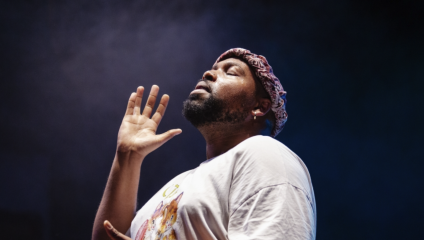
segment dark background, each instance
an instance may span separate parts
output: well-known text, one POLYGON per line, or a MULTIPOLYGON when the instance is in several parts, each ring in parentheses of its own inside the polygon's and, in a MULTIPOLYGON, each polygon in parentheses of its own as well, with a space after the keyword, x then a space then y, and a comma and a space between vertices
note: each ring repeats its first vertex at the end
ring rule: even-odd
POLYGON ((181 115, 182 103, 202 75, 222 52, 233 47, 242 47, 266 56, 287 92, 289 119, 285 128, 277 138, 300 156, 308 166, 314 184, 318 214, 317 239, 424 239, 423 176, 423 107, 422 103, 424 72, 423 1, 350 1, 344 0, 308 1, 124 1, 51 1, 0 1, 1 58, 0 73, 1 146, 0 156, 0 238, 5 239, 90 239, 92 226, 114 155, 117 134, 130 93, 140 84, 149 89, 152 84, 158 84, 172 99, 158 132, 163 132, 171 128, 181 128, 184 132, 147 157, 142 167, 139 200, 140 207, 165 183, 179 173, 195 167, 206 158, 204 139, 181 115))

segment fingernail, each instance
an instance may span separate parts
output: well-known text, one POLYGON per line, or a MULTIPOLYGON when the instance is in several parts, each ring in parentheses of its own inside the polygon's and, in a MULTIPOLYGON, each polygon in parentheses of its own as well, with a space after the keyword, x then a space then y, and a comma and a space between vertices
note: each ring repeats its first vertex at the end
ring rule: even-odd
POLYGON ((109 221, 106 220, 105 223, 106 227, 111 230, 113 228, 109 221))

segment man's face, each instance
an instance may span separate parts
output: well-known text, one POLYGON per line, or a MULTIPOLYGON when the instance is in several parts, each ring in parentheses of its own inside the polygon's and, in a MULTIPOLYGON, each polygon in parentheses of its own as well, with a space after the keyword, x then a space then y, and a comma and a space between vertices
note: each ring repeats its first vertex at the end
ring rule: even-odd
POLYGON ((184 103, 183 115, 196 127, 198 127, 218 122, 236 124, 244 121, 252 110, 255 104, 255 81, 247 64, 238 59, 230 58, 215 64, 212 69, 204 73, 203 77, 196 86, 194 90, 190 93, 189 97, 184 103))

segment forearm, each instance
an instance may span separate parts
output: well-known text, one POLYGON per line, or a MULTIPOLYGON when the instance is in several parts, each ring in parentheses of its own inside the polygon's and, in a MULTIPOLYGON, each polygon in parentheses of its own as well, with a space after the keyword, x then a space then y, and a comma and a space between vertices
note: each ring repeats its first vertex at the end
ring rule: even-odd
POLYGON ((143 158, 142 157, 128 154, 120 154, 116 153, 107 183, 95 220, 93 228, 92 239, 97 240, 109 239, 103 226, 103 223, 106 219, 112 222, 116 229, 122 232, 126 232, 130 226, 136 210, 137 192, 139 183, 140 173, 140 169, 143 158))
POLYGON ((173 129, 161 134, 156 134, 157 128, 164 114, 169 101, 169 95, 163 95, 155 114, 151 116, 159 90, 159 86, 153 85, 150 92, 146 105, 142 114, 140 110, 141 101, 144 91, 144 87, 138 87, 136 93, 132 93, 129 99, 126 112, 118 133, 117 146, 117 151, 108 180, 95 220, 93 228, 92 239, 97 240, 109 239, 104 227, 108 228, 108 224, 103 225, 104 221, 108 220, 114 225, 117 232, 124 232, 128 230, 135 215, 137 194, 140 176, 140 168, 145 156, 158 148, 173 137, 181 133, 181 129, 173 129))

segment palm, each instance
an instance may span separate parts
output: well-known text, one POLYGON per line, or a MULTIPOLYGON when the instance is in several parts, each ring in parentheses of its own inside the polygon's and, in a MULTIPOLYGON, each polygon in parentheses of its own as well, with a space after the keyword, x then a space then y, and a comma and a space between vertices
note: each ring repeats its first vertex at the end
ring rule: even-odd
POLYGON ((144 145, 143 143, 147 141, 153 136, 155 135, 157 127, 156 123, 150 119, 141 115, 137 116, 125 116, 121 125, 119 133, 119 138, 122 138, 122 142, 133 150, 136 150, 144 145))
POLYGON ((157 128, 165 112, 169 99, 169 95, 164 95, 162 98, 155 114, 150 119, 159 89, 155 84, 152 88, 145 107, 142 113, 140 113, 141 100, 145 88, 140 87, 137 89, 137 93, 133 93, 130 98, 126 112, 118 134, 118 151, 127 153, 129 152, 138 154, 144 157, 149 153, 159 147, 164 143, 177 134, 182 131, 178 129, 171 130, 163 134, 156 135, 157 128))

